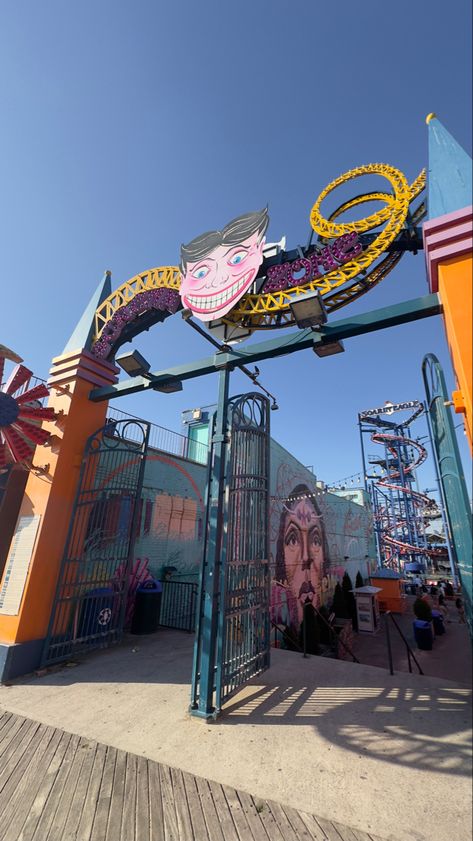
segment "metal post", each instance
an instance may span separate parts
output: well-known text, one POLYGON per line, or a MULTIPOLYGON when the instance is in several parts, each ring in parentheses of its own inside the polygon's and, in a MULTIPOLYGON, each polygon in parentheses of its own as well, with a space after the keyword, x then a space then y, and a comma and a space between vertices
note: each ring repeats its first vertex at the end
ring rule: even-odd
POLYGON ((385 614, 385 619, 386 637, 388 650, 388 654, 390 670, 390 674, 392 675, 394 674, 392 653, 391 642, 389 627, 389 621, 390 613, 388 610, 385 614))
POLYGON ((303 657, 307 659, 307 632, 306 611, 307 603, 304 603, 303 608, 303 621, 302 625, 303 629, 303 657))
POLYGON ((434 446, 432 428, 430 414, 426 405, 426 415, 429 434, 437 482, 439 488, 441 516, 446 538, 447 550, 452 577, 455 588, 458 586, 458 578, 456 570, 456 565, 454 556, 452 535, 449 522, 447 516, 447 512, 444 488, 443 484, 440 478, 439 467, 436 450, 434 446))
POLYGON ((205 537, 203 566, 201 574, 201 583, 198 626, 195 640, 192 685, 191 714, 206 718, 212 717, 215 711, 214 697, 217 635, 219 608, 219 594, 223 529, 223 511, 225 487, 225 446, 227 438, 227 421, 230 369, 225 367, 220 370, 218 404, 214 422, 209 477, 207 524, 205 537))

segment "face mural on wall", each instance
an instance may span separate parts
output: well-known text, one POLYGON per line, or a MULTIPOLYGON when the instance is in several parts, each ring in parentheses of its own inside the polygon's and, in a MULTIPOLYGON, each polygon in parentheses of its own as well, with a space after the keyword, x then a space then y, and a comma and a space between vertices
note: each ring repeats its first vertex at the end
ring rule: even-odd
POLYGON ((199 236, 186 245, 181 246, 181 279, 180 294, 184 307, 190 309, 194 315, 203 321, 216 320, 226 315, 253 283, 263 259, 263 249, 265 242, 265 235, 269 222, 268 209, 246 214, 236 218, 230 222, 220 231, 211 231, 199 236))
POLYGON ((321 606, 323 581, 329 562, 328 549, 322 516, 314 495, 306 485, 297 485, 288 497, 281 514, 276 551, 275 575, 277 592, 273 593, 273 616, 277 623, 280 605, 274 603, 276 599, 284 603, 288 615, 281 617, 284 624, 291 629, 293 634, 297 635, 303 616, 304 605, 309 604, 317 608, 321 606))

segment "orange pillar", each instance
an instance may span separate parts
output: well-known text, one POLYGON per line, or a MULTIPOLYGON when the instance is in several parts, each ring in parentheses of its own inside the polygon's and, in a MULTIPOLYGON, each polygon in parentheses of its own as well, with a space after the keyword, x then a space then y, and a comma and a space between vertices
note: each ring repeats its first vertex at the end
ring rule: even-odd
POLYGON ((87 349, 66 352, 54 359, 49 380, 51 391, 48 403, 60 416, 57 420, 46 425, 53 437, 50 446, 36 447, 34 462, 37 466, 48 465, 44 472, 30 473, 0 587, 0 674, 3 680, 30 671, 38 666, 50 616, 60 566, 70 522, 84 448, 88 437, 105 424, 107 403, 93 403, 87 398, 91 389, 116 383, 118 369, 107 361, 96 359, 87 349))
POLYGON ((473 426, 472 403, 472 322, 473 302, 472 298, 473 276, 473 211, 471 206, 440 216, 424 224, 424 242, 430 291, 439 293, 444 310, 445 328, 458 388, 452 396, 455 412, 464 415, 465 429, 471 449, 473 426))

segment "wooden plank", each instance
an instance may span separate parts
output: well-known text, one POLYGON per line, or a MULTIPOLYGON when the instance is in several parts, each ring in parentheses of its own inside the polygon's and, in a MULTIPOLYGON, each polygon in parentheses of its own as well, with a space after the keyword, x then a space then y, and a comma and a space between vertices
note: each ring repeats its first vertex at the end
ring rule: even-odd
POLYGON ((333 825, 340 835, 343 841, 357 841, 356 836, 351 828, 343 824, 337 823, 339 822, 332 821, 333 825))
POLYGON ((208 841, 209 837, 207 831, 206 825, 194 776, 186 772, 182 772, 183 783, 186 791, 194 838, 200 841, 208 841))
POLYGON ((325 833, 327 837, 328 841, 341 841, 341 837, 337 830, 334 826, 332 822, 322 818, 316 816, 317 821, 325 833))
POLYGON ((73 735, 70 740, 66 751, 55 779, 53 785, 34 832, 33 841, 45 841, 48 837, 50 829, 61 799, 70 772, 80 739, 78 735, 73 735))
POLYGON ((268 806, 282 834, 285 841, 298 841, 297 837, 287 816, 283 810, 281 805, 272 800, 267 802, 268 806))
POLYGON ((269 837, 274 841, 284 841, 284 837, 279 826, 276 822, 266 800, 262 801, 263 808, 259 812, 259 816, 269 837))
POLYGON ((148 761, 149 798, 150 802, 150 819, 151 827, 150 831, 153 841, 161 841, 164 837, 164 821, 161 785, 159 774, 159 767, 158 763, 152 761, 148 761))
MULTIPOLYGON (((15 717, 10 726, 7 725, 5 734, 0 746, 0 759, 2 771, 9 759, 16 751, 21 741, 24 737, 26 732, 30 730, 34 726, 32 721, 15 717)), ((35 724, 39 727, 39 722, 35 724)))
POLYGON ((80 822, 92 771, 97 747, 97 743, 81 738, 78 751, 83 753, 83 760, 72 797, 69 810, 64 827, 63 833, 66 838, 74 838, 80 822))
POLYGON ((121 830, 126 771, 126 762, 127 754, 121 750, 117 750, 113 781, 111 801, 105 841, 119 841, 121 834, 121 830))
POLYGON ((177 817, 174 805, 174 796, 169 767, 159 764, 159 775, 161 787, 161 794, 163 807, 164 825, 164 837, 165 841, 179 841, 177 817))
POLYGON ((291 807, 284 805, 282 808, 296 834, 298 841, 313 841, 313 836, 312 836, 298 811, 291 807))
POLYGON ((124 841, 135 841, 136 815, 136 756, 127 752, 126 763, 125 784, 124 788, 123 809, 120 839, 124 841))
POLYGON ((225 795, 240 841, 251 841, 251 831, 237 794, 236 790, 226 785, 222 785, 222 789, 225 795))
POLYGON ((107 747, 104 762, 103 773, 97 800, 97 806, 91 833, 90 841, 101 841, 105 838, 112 796, 113 782, 116 758, 117 752, 115 748, 107 747))
MULTIPOLYGON (((29 810, 26 821, 20 834, 17 841, 31 841, 36 831, 37 826, 44 811, 45 807, 62 764, 70 742, 72 737, 70 733, 62 733, 61 738, 51 762, 45 772, 38 790, 29 810)), ((42 775, 40 769, 40 780, 42 775)))
POLYGON ((106 752, 106 746, 102 744, 97 744, 90 777, 79 823, 76 833, 74 837, 75 841, 90 841, 90 837, 95 817, 104 768, 106 752))
POLYGON ((3 712, 0 717, 0 742, 2 741, 3 735, 6 731, 13 718, 13 713, 3 712))
POLYGON ((4 841, 17 841, 19 834, 27 819, 29 811, 41 784, 43 773, 49 766, 55 754, 62 736, 62 731, 49 727, 46 731, 40 744, 32 756, 10 798, 9 804, 0 819, 0 838, 4 841))
POLYGON ((234 824, 231 812, 221 785, 212 781, 208 781, 214 804, 220 825, 225 841, 239 841, 238 835, 234 824))
POLYGON ((218 816, 215 807, 210 789, 207 780, 197 776, 195 779, 199 798, 204 816, 208 834, 210 841, 225 841, 219 822, 218 816))
POLYGON ((13 755, 4 770, 5 777, 3 781, 2 791, 0 799, 0 807, 1 811, 0 822, 8 808, 15 791, 27 769, 32 757, 36 752, 40 751, 44 741, 48 742, 52 734, 52 729, 32 722, 32 727, 30 731, 30 736, 22 742, 19 761, 17 756, 13 755))
POLYGON ((37 722, 23 720, 23 722, 20 721, 20 729, 16 731, 16 726, 12 727, 12 732, 10 741, 5 747, 1 760, 2 769, 0 773, 0 792, 2 792, 12 773, 17 764, 21 761, 23 755, 28 748, 31 742, 35 740, 39 742, 41 734, 37 735, 41 724, 37 722))
POLYGON ((179 836, 180 841, 194 841, 190 812, 188 804, 186 791, 184 785, 181 770, 174 768, 170 768, 174 795, 174 802, 178 824, 179 836))
POLYGON ((299 811, 300 816, 310 833, 313 838, 317 841, 326 841, 327 837, 316 820, 314 815, 301 811, 299 811))
POLYGON ((367 833, 361 830, 353 828, 352 830, 355 836, 356 840, 357 841, 371 841, 371 836, 367 833))
MULTIPOLYGON (((257 805, 251 795, 241 791, 237 791, 238 797, 240 801, 255 841, 267 841, 268 837, 265 827, 259 816, 257 805)), ((260 802, 258 800, 258 807, 260 806, 260 802)))
MULTIPOLYGON (((79 737, 77 742, 75 751, 71 759, 69 767, 69 772, 64 782, 63 790, 58 792, 58 803, 49 830, 47 837, 48 841, 58 841, 62 838, 62 834, 68 817, 77 783, 85 757, 82 747, 83 740, 79 737)), ((39 836, 37 841, 43 841, 39 836)))
POLYGON ((148 768, 148 760, 144 757, 137 757, 137 778, 136 787, 137 791, 136 804, 136 835, 137 841, 152 841, 151 831, 150 808, 150 798, 148 768))

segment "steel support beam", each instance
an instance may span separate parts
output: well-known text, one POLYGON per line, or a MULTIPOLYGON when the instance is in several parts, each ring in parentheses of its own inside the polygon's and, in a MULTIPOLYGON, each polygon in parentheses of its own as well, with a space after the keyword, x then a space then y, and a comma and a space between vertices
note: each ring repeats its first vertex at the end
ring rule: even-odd
POLYGON ((437 294, 428 295, 324 325, 315 330, 309 329, 287 333, 274 339, 225 352, 219 352, 212 356, 165 370, 151 373, 148 378, 138 377, 125 380, 115 385, 92 390, 89 398, 95 402, 111 399, 152 389, 170 380, 177 379, 182 381, 221 371, 226 365, 232 369, 245 365, 311 348, 318 345, 327 344, 436 315, 442 313, 442 306, 437 294))

